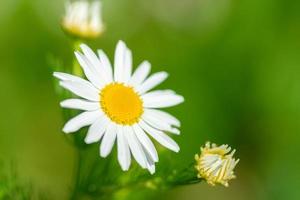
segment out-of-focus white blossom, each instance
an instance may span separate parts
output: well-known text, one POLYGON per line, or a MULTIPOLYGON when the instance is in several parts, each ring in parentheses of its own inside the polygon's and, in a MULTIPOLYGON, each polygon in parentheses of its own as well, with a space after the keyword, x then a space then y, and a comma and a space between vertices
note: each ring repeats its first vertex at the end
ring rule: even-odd
POLYGON ((100 1, 89 2, 85 0, 79 0, 81 1, 69 2, 66 3, 66 12, 64 17, 62 23, 63 28, 67 33, 77 37, 89 39, 95 38, 99 36, 104 30, 104 25, 102 19, 102 10, 101 12, 102 5, 100 1))

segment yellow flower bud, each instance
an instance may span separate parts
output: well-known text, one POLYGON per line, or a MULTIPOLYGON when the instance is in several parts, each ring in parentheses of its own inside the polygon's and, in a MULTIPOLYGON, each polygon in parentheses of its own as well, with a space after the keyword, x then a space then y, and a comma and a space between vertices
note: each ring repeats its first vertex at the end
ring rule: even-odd
POLYGON ((239 159, 236 160, 233 156, 236 150, 231 151, 231 147, 224 145, 218 146, 215 144, 210 144, 210 142, 207 142, 204 147, 200 147, 201 153, 200 155, 196 154, 195 159, 197 163, 195 167, 198 172, 198 178, 202 178, 206 180, 208 184, 213 185, 217 184, 221 184, 227 187, 228 185, 228 181, 235 178, 234 171, 233 171, 236 165, 239 161, 239 159))

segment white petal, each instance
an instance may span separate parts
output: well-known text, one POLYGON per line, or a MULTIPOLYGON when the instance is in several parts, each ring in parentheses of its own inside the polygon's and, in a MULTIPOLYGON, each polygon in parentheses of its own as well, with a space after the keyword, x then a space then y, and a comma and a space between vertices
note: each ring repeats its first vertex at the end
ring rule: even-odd
POLYGON ((99 100, 98 96, 95 100, 96 95, 97 97, 98 95, 98 90, 89 82, 84 79, 80 78, 81 77, 74 76, 70 74, 59 72, 54 72, 53 75, 57 78, 61 80, 60 84, 63 88, 64 87, 72 92, 77 95, 86 99, 93 100, 91 101, 97 101, 99 100))
POLYGON ((150 164, 149 162, 147 165, 147 169, 149 170, 150 174, 154 174, 155 172, 155 164, 153 163, 150 164))
POLYGON ((129 82, 129 85, 133 85, 131 86, 136 87, 142 83, 146 78, 150 72, 151 66, 149 62, 147 61, 143 61, 137 68, 131 78, 129 82))
POLYGON ((109 123, 109 125, 107 127, 104 137, 103 136, 102 142, 100 146, 100 156, 103 157, 107 157, 110 153, 112 149, 116 138, 117 132, 117 126, 113 123, 109 123))
POLYGON ((126 48, 127 50, 125 43, 123 41, 119 41, 116 48, 115 52, 114 67, 114 81, 117 82, 122 82, 122 76, 125 62, 126 48))
POLYGON ((82 50, 82 51, 88 60, 90 61, 92 65, 91 67, 95 69, 93 70, 98 70, 95 68, 97 68, 101 66, 100 60, 99 62, 98 58, 91 48, 90 48, 85 44, 81 44, 80 46, 82 50))
POLYGON ((154 174, 155 172, 155 163, 148 153, 146 153, 147 163, 146 162, 147 166, 146 166, 148 170, 150 173, 150 174, 154 174))
POLYGON ((54 71, 53 76, 63 81, 67 81, 82 82, 87 82, 87 81, 81 78, 80 77, 65 73, 61 72, 55 72, 54 71))
POLYGON ((156 149, 154 145, 147 135, 145 133, 141 127, 139 125, 135 124, 134 126, 133 124, 133 129, 135 133, 135 134, 143 146, 146 152, 148 152, 152 159, 153 160, 156 162, 158 162, 158 155, 156 149))
POLYGON ((180 131, 178 129, 174 128, 169 124, 152 115, 147 112, 144 112, 143 116, 142 114, 142 119, 147 123, 153 127, 159 130, 165 131, 179 135, 180 133, 180 131))
POLYGON ((140 94, 142 94, 150 90, 158 85, 164 81, 168 76, 169 75, 165 72, 159 72, 152 75, 142 83, 142 85, 136 87, 137 92, 140 94))
POLYGON ((90 126, 84 141, 88 144, 92 143, 97 142, 100 140, 104 133, 109 122, 109 121, 105 115, 103 115, 97 119, 96 120, 91 126, 90 126))
POLYGON ((75 132, 79 130, 81 128, 85 126, 91 125, 101 114, 99 111, 86 111, 76 116, 68 121, 65 125, 63 129, 63 132, 68 133, 75 132))
POLYGON ((153 128, 147 124, 142 120, 139 123, 139 124, 141 127, 143 129, 156 140, 162 145, 171 150, 175 152, 178 152, 180 148, 179 147, 177 143, 171 138, 164 133, 158 130, 153 128))
POLYGON ((93 29, 97 30, 101 30, 103 27, 102 16, 101 12, 101 8, 102 6, 101 1, 95 1, 91 3, 90 8, 90 17, 91 15, 90 21, 90 25, 93 29))
POLYGON ((147 99, 155 97, 153 98, 155 98, 159 96, 166 95, 171 94, 169 95, 176 94, 173 90, 153 90, 155 91, 148 92, 142 95, 142 98, 147 99))
MULTIPOLYGON (((89 3, 86 1, 80 1, 72 3, 74 5, 73 7, 73 11, 72 22, 77 25, 81 25, 87 23, 88 19, 89 7, 89 3)), ((81 29, 83 28, 81 27, 80 27, 81 29)))
POLYGON ((61 107, 66 108, 82 110, 90 111, 99 109, 99 102, 92 102, 80 99, 67 99, 61 102, 60 103, 61 107))
POLYGON ((118 148, 117 146, 118 152, 118 160, 121 167, 123 171, 127 171, 129 169, 131 162, 131 157, 129 147, 126 139, 124 135, 123 128, 122 126, 118 126, 117 129, 117 142, 118 148))
POLYGON ((131 127, 126 126, 125 128, 124 126, 124 135, 127 140, 128 143, 132 154, 135 159, 139 164, 142 168, 146 168, 146 156, 141 145, 133 131, 131 127))
MULTIPOLYGON (((74 85, 81 85, 78 87, 87 87, 86 90, 94 91, 98 93, 98 90, 88 81, 77 76, 72 75, 70 74, 59 72, 54 72, 53 75, 57 78, 61 80, 61 82, 59 83, 66 82, 71 82, 76 84, 74 85)), ((67 87, 66 89, 68 89, 67 87)), ((73 92, 72 90, 71 92, 73 92)), ((79 94, 78 96, 80 96, 79 94)), ((84 96, 83 98, 85 98, 84 96)))
POLYGON ((152 109, 144 109, 144 112, 147 113, 151 114, 154 117, 160 120, 175 126, 180 127, 180 121, 176 118, 170 114, 166 112, 160 110, 152 109))
POLYGON ((154 96, 149 97, 145 96, 142 97, 143 101, 143 106, 146 108, 161 108, 174 106, 179 104, 183 102, 184 100, 184 99, 181 95, 173 94, 164 94, 160 95, 154 96))
POLYGON ((104 86, 106 82, 103 80, 105 80, 102 74, 97 71, 93 64, 87 57, 83 55, 79 52, 75 52, 75 55, 78 61, 84 72, 84 73, 89 81, 99 89, 103 87, 104 86))
POLYGON ((98 50, 98 55, 100 59, 101 63, 103 67, 103 71, 104 70, 107 77, 106 77, 109 82, 113 82, 112 67, 110 62, 108 58, 105 53, 101 50, 98 50))
POLYGON ((130 50, 128 48, 126 51, 124 67, 123 78, 123 82, 127 84, 130 79, 132 71, 132 54, 130 50))
POLYGON ((65 81, 61 81, 59 84, 66 89, 70 91, 76 95, 89 100, 94 101, 99 101, 99 92, 93 85, 86 81, 87 82, 81 82, 65 81))
POLYGON ((86 57, 90 62, 92 65, 90 66, 94 69, 92 70, 97 73, 98 77, 98 79, 100 78, 104 79, 101 81, 104 82, 106 84, 112 81, 110 80, 109 79, 109 74, 106 74, 106 69, 100 61, 96 54, 86 45, 85 44, 81 44, 80 47, 81 47, 83 52, 86 57))

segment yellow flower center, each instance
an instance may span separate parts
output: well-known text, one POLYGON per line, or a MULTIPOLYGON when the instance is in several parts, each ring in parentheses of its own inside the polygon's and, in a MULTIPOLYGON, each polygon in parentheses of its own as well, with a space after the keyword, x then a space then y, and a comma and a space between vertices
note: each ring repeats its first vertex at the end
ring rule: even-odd
POLYGON ((102 90, 100 94, 100 104, 102 109, 107 116, 113 121, 119 124, 126 125, 131 125, 138 122, 143 112, 143 104, 142 100, 138 94, 134 91, 132 87, 125 86, 124 84, 118 83, 111 83, 102 90))

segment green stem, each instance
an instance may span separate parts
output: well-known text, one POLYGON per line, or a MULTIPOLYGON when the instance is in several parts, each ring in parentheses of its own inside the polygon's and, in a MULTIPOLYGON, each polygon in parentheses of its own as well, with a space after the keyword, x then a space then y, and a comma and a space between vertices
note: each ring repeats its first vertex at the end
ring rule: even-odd
MULTIPOLYGON (((74 145, 76 153, 75 159, 74 170, 74 184, 70 199, 70 200, 74 200, 79 199, 80 191, 79 193, 80 181, 81 181, 80 179, 82 160, 82 155, 81 148, 78 147, 77 142, 75 137, 74 140, 74 145)), ((74 75, 81 77, 83 76, 83 73, 81 68, 75 57, 74 57, 72 66, 72 70, 71 70, 74 75)), ((81 42, 81 41, 77 40, 79 41, 74 41, 73 44, 72 50, 75 51, 79 50, 81 42)), ((76 136, 77 135, 73 136, 76 137, 76 136)))
POLYGON ((70 200, 74 200, 78 199, 79 194, 80 180, 80 175, 82 158, 81 151, 81 150, 77 148, 75 149, 76 151, 76 157, 74 169, 74 177, 73 175, 74 179, 74 184, 71 195, 70 200))
POLYGON ((176 171, 167 178, 167 183, 170 187, 174 187, 182 185, 186 185, 198 183, 202 180, 197 177, 197 173, 194 167, 195 164, 194 163, 190 163, 187 167, 184 168, 179 171, 176 171))
MULTIPOLYGON (((72 73, 77 76, 81 77, 83 76, 83 72, 75 56, 74 56, 72 69, 72 73)), ((74 41, 73 46, 73 52, 78 51, 80 48, 80 44, 83 42, 79 40, 78 41, 74 41)))

